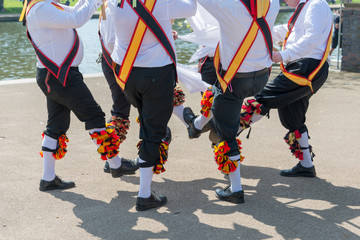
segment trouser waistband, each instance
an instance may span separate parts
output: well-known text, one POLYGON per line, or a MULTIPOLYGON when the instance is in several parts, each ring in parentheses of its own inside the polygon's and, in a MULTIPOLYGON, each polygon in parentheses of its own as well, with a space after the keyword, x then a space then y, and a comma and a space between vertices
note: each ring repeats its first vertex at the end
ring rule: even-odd
MULTIPOLYGON (((235 74, 234 78, 249 78, 261 76, 270 72, 270 69, 268 68, 264 68, 264 69, 252 72, 239 72, 235 74)), ((226 71, 221 69, 220 71, 220 75, 223 77, 226 71)))

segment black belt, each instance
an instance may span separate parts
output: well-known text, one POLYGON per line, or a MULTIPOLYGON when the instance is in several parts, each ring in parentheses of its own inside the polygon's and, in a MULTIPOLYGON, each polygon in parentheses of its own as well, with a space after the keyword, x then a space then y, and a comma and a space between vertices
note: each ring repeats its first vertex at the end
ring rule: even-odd
MULTIPOLYGON (((75 70, 79 71, 79 67, 77 66, 75 67, 70 67, 70 70, 75 70)), ((48 70, 45 68, 37 68, 42 71, 44 70, 48 70)))
MULTIPOLYGON (((268 68, 264 68, 264 69, 252 72, 237 72, 234 77, 235 78, 251 78, 261 76, 270 72, 270 69, 268 68)), ((220 75, 223 77, 224 76, 226 71, 225 71, 221 69, 220 71, 220 75)))
POLYGON ((214 57, 207 57, 206 60, 211 61, 215 60, 214 59, 214 57))
POLYGON ((77 66, 75 67, 70 67, 71 70, 75 70, 79 71, 79 67, 77 66))

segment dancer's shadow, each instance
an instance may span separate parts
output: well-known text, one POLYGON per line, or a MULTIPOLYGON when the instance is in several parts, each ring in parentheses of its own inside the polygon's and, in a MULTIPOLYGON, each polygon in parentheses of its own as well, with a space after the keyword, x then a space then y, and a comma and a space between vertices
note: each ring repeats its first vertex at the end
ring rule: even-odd
POLYGON ((286 239, 360 239, 360 226, 359 222, 360 212, 360 190, 356 188, 335 186, 323 179, 317 178, 286 178, 279 175, 280 170, 254 166, 242 166, 242 177, 259 181, 255 187, 244 186, 248 192, 253 191, 257 193, 247 197, 248 202, 256 201, 255 205, 256 209, 246 207, 242 208, 242 212, 251 216, 265 224, 274 226, 279 234, 286 239))
MULTIPOLYGON (((285 239, 358 239, 359 227, 352 220, 360 215, 360 191, 354 188, 346 187, 337 187, 322 179, 286 178, 279 176, 279 172, 275 169, 251 166, 242 166, 242 177, 246 180, 255 182, 255 185, 243 185, 246 195, 245 204, 236 205, 219 201, 212 195, 215 188, 220 185, 224 186, 228 181, 219 175, 219 178, 208 178, 190 181, 173 181, 165 178, 163 183, 153 182, 153 189, 157 189, 158 193, 165 193, 169 200, 168 204, 159 210, 151 210, 144 212, 135 212, 134 207, 137 192, 119 191, 118 196, 109 203, 97 200, 89 199, 82 195, 70 192, 50 192, 55 197, 74 204, 74 213, 82 222, 79 226, 89 233, 102 239, 151 239, 155 238, 178 239, 267 239, 273 237, 268 229, 275 228, 276 234, 285 239), (251 217, 258 222, 255 226, 264 226, 264 229, 258 229, 242 219, 242 216, 251 217), (237 221, 234 222, 234 215, 237 221), (226 216, 231 216, 231 220, 226 216)), ((121 179, 129 183, 138 184, 138 178, 134 176, 128 176, 121 179)))
MULTIPOLYGON (((223 227, 215 227, 211 225, 200 222, 198 215, 203 211, 211 212, 215 214, 222 214, 224 211, 232 213, 238 210, 238 205, 229 204, 226 206, 221 206, 214 204, 214 200, 209 200, 209 196, 204 191, 213 192, 218 183, 227 183, 225 179, 206 178, 200 180, 183 182, 173 181, 165 178, 163 183, 152 182, 153 189, 157 189, 157 192, 165 193, 168 198, 168 204, 163 207, 159 210, 155 209, 143 212, 135 212, 134 207, 137 192, 118 191, 118 196, 112 199, 110 203, 98 200, 88 198, 83 195, 72 192, 60 191, 49 192, 56 198, 73 203, 74 207, 73 212, 81 221, 80 227, 89 233, 102 239, 213 239, 234 238, 251 235, 256 239, 262 239, 271 237, 256 229, 244 227, 239 225, 233 226, 225 222, 223 227), (139 227, 139 221, 143 221, 143 223, 139 227)), ((127 176, 122 179, 129 183, 138 183, 138 177, 127 176)))

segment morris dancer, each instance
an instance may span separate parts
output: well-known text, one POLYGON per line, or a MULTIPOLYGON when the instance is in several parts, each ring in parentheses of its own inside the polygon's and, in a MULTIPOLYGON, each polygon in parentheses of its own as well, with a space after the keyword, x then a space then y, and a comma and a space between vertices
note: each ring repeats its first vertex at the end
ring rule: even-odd
MULTIPOLYGON (((112 66, 113 62, 110 54, 113 52, 115 40, 115 29, 111 19, 111 13, 107 5, 108 0, 104 2, 106 14, 106 19, 102 19, 102 15, 100 15, 99 22, 100 25, 99 30, 99 35, 102 49, 101 62, 104 75, 109 85, 113 101, 111 113, 112 116, 109 122, 115 126, 116 134, 119 136, 121 144, 125 139, 130 126, 129 116, 131 104, 127 100, 122 90, 116 81, 112 66)), ((183 118, 183 104, 185 101, 185 95, 178 85, 174 89, 174 106, 173 113, 185 124, 186 124, 183 118)), ((162 140, 170 144, 171 140, 171 131, 169 127, 167 127, 166 137, 162 140)), ((110 173, 110 168, 108 162, 106 162, 104 168, 104 172, 110 173)), ((177 38, 177 33, 173 30, 173 37, 175 41, 177 38)), ((134 160, 138 162, 138 159, 134 160)))
POLYGON ((198 2, 218 20, 220 27, 220 42, 215 52, 214 61, 218 80, 213 87, 214 100, 211 109, 214 115, 216 125, 216 129, 220 136, 221 142, 214 147, 215 159, 220 171, 229 174, 230 185, 222 189, 217 189, 215 192, 216 196, 221 200, 237 203, 244 203, 244 192, 241 185, 240 162, 244 159, 241 155, 240 147, 241 141, 236 139, 238 127, 240 123, 240 111, 244 98, 255 95, 264 87, 268 79, 271 65, 272 44, 271 29, 273 27, 279 8, 279 2, 270 0, 256 1, 197 0, 198 2))
MULTIPOLYGON (((198 71, 201 75, 202 81, 211 86, 215 84, 217 77, 213 61, 216 47, 219 40, 219 25, 216 19, 199 4, 196 15, 188 19, 193 32, 184 36, 180 36, 181 39, 187 41, 199 44, 202 47, 190 58, 189 62, 198 61, 198 71)), ((210 88, 202 90, 201 113, 199 116, 195 116, 195 115, 190 107, 185 107, 183 112, 184 118, 188 126, 188 135, 190 139, 197 138, 203 133, 213 128, 209 123, 213 116, 211 110, 211 105, 213 98, 211 87, 210 88)))
POLYGON ((137 168, 133 161, 124 161, 118 155, 119 140, 113 127, 105 126, 105 115, 85 84, 81 73, 79 72, 78 67, 83 57, 83 45, 75 29, 86 23, 101 4, 101 0, 80 0, 74 8, 58 4, 50 0, 32 0, 28 6, 25 2, 28 37, 34 47, 37 57, 37 83, 47 98, 48 119, 46 129, 43 134, 42 150, 43 162, 43 174, 40 184, 40 191, 45 191, 53 189, 63 189, 75 187, 75 183, 71 181, 64 181, 55 175, 55 160, 64 157, 68 140, 66 133, 70 124, 70 112, 73 111, 80 121, 85 122, 85 126, 94 142, 99 146, 98 151, 101 155, 101 159, 108 160, 114 176, 118 177, 124 174, 134 174, 137 168))
POLYGON ((280 66, 282 71, 273 81, 269 82, 261 92, 252 99, 246 101, 242 108, 240 127, 239 132, 248 127, 253 123, 259 120, 273 108, 277 108, 281 124, 290 131, 285 135, 285 140, 294 156, 300 160, 296 166, 291 169, 280 171, 281 176, 296 177, 294 176, 312 177, 316 176, 311 147, 308 141, 308 130, 305 124, 305 117, 311 96, 316 93, 326 80, 328 75, 329 64, 326 62, 331 43, 332 19, 332 15, 329 6, 325 0, 286 0, 287 5, 291 7, 297 7, 287 25, 276 26, 273 31, 275 41, 285 40, 282 51, 273 53, 273 62, 281 62, 280 66), (286 36, 279 34, 284 32, 283 28, 287 28, 287 32, 286 36), (282 64, 286 62, 286 67, 282 64))
POLYGON ((187 17, 195 14, 197 3, 193 0, 170 0, 162 1, 148 0, 143 3, 137 0, 123 0, 118 4, 116 0, 110 0, 108 7, 110 8, 116 35, 116 40, 112 56, 117 82, 123 90, 129 102, 138 109, 140 126, 139 158, 140 166, 140 186, 136 204, 136 211, 143 211, 165 205, 168 199, 162 195, 157 195, 151 191, 151 185, 153 173, 157 174, 164 171, 164 164, 167 158, 168 143, 162 141, 166 134, 167 125, 172 113, 174 102, 174 91, 176 76, 176 57, 174 49, 174 41, 171 28, 171 19, 187 17))
MULTIPOLYGON (((109 8, 107 6, 107 1, 105 1, 104 4, 106 15, 106 20, 101 14, 99 18, 99 34, 102 51, 101 61, 103 73, 108 84, 111 92, 113 103, 111 111, 111 117, 108 122, 114 125, 116 133, 119 137, 120 143, 122 143, 126 138, 127 132, 130 126, 129 116, 130 112, 130 104, 127 100, 122 90, 116 81, 112 67, 112 63, 111 54, 113 52, 115 40, 115 30, 111 20, 111 16, 109 8)), ((104 172, 110 173, 110 167, 108 162, 105 161, 104 172)))

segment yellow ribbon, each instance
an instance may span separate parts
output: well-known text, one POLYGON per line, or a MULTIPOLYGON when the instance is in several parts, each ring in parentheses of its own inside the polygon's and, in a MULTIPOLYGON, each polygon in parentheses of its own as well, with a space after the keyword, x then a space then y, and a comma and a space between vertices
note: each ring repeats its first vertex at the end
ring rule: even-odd
POLYGON ((25 0, 24 3, 22 11, 20 15, 19 21, 22 22, 24 18, 27 6, 27 0, 25 0))

